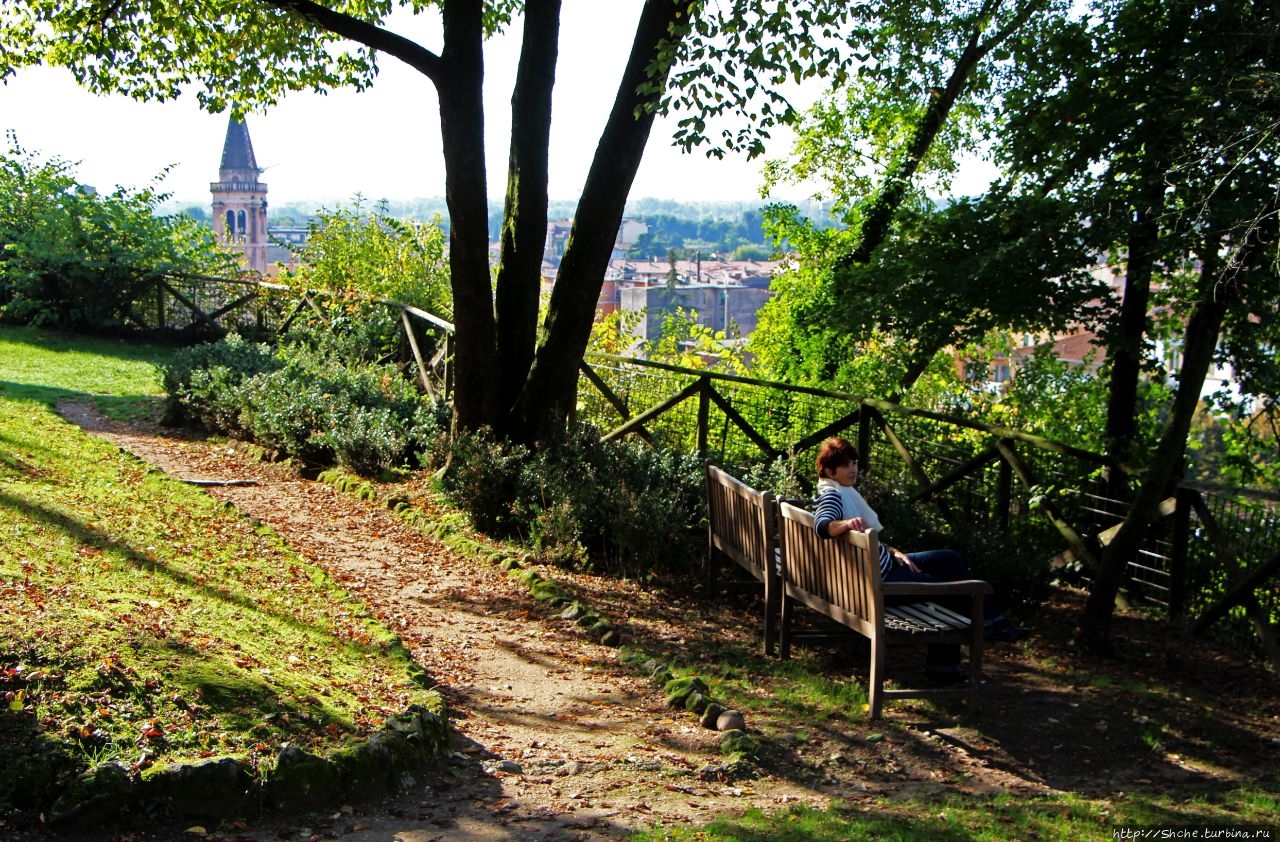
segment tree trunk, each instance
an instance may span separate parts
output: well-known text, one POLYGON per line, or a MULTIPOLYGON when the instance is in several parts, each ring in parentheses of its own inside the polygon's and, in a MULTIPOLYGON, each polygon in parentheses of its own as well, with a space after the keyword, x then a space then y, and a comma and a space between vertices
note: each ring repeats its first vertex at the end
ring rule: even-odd
MULTIPOLYGON (((1116 333, 1108 338, 1106 345, 1111 366, 1105 435, 1107 454, 1119 461, 1130 462, 1136 427, 1136 406, 1147 327, 1151 284, 1158 233, 1156 221, 1157 208, 1137 210, 1129 231, 1125 287, 1116 333)), ((1121 471, 1113 469, 1107 479, 1107 495, 1113 499, 1124 499, 1128 477, 1121 471)))
POLYGON ((454 421, 459 428, 474 429, 499 419, 499 381, 493 374, 497 357, 495 316, 488 261, 488 220, 482 88, 483 76, 483 3, 479 0, 451 0, 442 7, 444 42, 440 66, 435 78, 439 101, 446 180, 446 201, 450 218, 450 272, 455 322, 454 421))
POLYGON ((653 77, 649 69, 670 54, 667 45, 683 36, 685 2, 678 0, 647 0, 642 11, 632 50, 607 123, 597 148, 576 212, 542 331, 542 341, 513 414, 512 435, 522 442, 545 442, 559 437, 575 404, 579 366, 588 342, 604 278, 628 196, 654 121, 654 107, 664 86, 669 64, 653 77))
POLYGON ((1159 443, 1129 511, 1119 531, 1103 552, 1079 626, 1077 645, 1086 651, 1107 652, 1111 649, 1110 628, 1116 597, 1124 580, 1128 563, 1135 557, 1158 513, 1159 505, 1179 479, 1188 435, 1206 375, 1212 362, 1227 305, 1226 299, 1228 285, 1216 290, 1217 272, 1211 261, 1203 267, 1199 285, 1200 299, 1194 307, 1185 331, 1178 387, 1170 415, 1164 426, 1159 443))
MULTIPOLYGON (((522 49, 512 100, 512 123, 507 185, 501 241, 502 250, 496 277, 497 359, 501 361, 497 374, 501 399, 507 402, 500 410, 506 415, 519 395, 534 358, 541 286, 541 270, 546 238, 550 133, 561 5, 561 0, 530 0, 525 4, 523 42, 538 48, 522 49)), ((500 432, 510 434, 504 425, 500 432)))
POLYGON ((1275 234, 1263 228, 1264 221, 1272 220, 1280 207, 1280 190, 1276 190, 1245 233, 1230 263, 1219 272, 1218 237, 1206 237, 1202 268, 1197 291, 1198 298, 1184 333, 1183 358, 1173 408, 1164 428, 1155 453, 1130 510, 1118 533, 1106 548, 1080 622, 1076 645, 1087 651, 1105 652, 1111 650, 1110 625, 1116 599, 1128 562, 1135 557, 1157 515, 1159 503, 1172 491, 1182 469, 1187 438, 1227 311, 1237 301, 1248 298, 1241 293, 1241 286, 1248 283, 1249 273, 1270 256, 1275 234))

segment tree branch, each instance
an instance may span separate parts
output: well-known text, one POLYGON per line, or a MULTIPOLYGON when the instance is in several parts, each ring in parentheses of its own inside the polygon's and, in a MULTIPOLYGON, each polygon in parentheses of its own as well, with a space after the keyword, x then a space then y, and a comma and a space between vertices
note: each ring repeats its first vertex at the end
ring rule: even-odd
POLYGON ((261 4, 304 19, 317 27, 399 59, 434 81, 438 81, 441 70, 441 58, 415 42, 375 25, 309 0, 257 0, 261 4))

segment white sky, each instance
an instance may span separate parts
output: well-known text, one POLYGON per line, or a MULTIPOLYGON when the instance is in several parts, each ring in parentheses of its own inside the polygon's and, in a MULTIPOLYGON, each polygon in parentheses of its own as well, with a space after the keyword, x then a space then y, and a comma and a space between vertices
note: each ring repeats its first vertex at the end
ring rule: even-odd
MULTIPOLYGON (((298 201, 351 199, 358 191, 368 198, 406 199, 444 195, 437 101, 429 79, 383 55, 379 77, 367 92, 335 91, 327 95, 291 94, 276 108, 247 117, 258 164, 274 205, 298 201)), ((140 103, 121 96, 94 96, 79 88, 66 70, 41 67, 24 70, 0 87, 0 129, 15 130, 20 146, 45 158, 58 157, 74 163, 77 179, 105 191, 115 186, 144 187, 165 165, 176 165, 162 184, 180 203, 209 203, 209 183, 216 180, 228 116, 202 112, 192 93, 167 103, 140 103)), ((613 97, 641 5, 637 0, 565 0, 553 125, 550 195, 552 199, 576 199, 613 97)), ((758 200, 760 163, 730 156, 720 162, 697 153, 687 156, 669 145, 673 122, 656 125, 631 196, 692 200, 758 200)), ((518 29, 491 42, 486 50, 486 111, 489 196, 498 198, 504 192, 510 120, 509 99, 520 40, 518 29)), ((435 49, 440 40, 423 21, 397 16, 393 29, 435 49)))
MULTIPOLYGON (((430 81, 395 60, 382 55, 380 75, 369 90, 289 95, 279 106, 246 119, 271 204, 347 201, 359 192, 369 199, 407 199, 444 196, 437 101, 430 81)), ((66 70, 41 67, 26 69, 0 87, 0 129, 13 130, 25 150, 73 162, 76 179, 106 191, 118 185, 144 187, 167 165, 174 165, 162 187, 178 204, 209 204, 209 183, 216 180, 228 116, 201 112, 193 93, 167 103, 136 102, 124 97, 96 97, 79 88, 66 70)), ((640 0, 565 0, 554 110, 549 193, 552 201, 577 198, 613 98, 641 5, 640 0)), ((758 201, 762 161, 748 162, 743 155, 709 160, 702 152, 684 154, 669 144, 675 121, 660 121, 654 128, 631 195, 685 201, 758 201)), ((520 42, 518 23, 515 32, 491 41, 486 50, 486 104, 488 192, 492 199, 504 192, 510 121, 509 99, 520 42)), ((391 29, 434 49, 440 42, 433 14, 415 18, 407 13, 395 15, 391 29)), ((783 157, 789 150, 789 138, 779 130, 768 156, 783 157)), ((817 89, 800 93, 811 100, 820 95, 817 89)), ((804 199, 804 190, 781 198, 804 199)))

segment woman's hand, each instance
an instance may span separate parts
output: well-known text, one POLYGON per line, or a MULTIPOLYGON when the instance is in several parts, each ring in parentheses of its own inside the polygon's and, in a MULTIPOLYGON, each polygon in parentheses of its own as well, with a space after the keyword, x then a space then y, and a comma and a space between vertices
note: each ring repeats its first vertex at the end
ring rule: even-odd
POLYGON ((895 549, 891 552, 893 552, 896 562, 900 565, 905 567, 914 572, 920 572, 916 564, 904 553, 895 549))
POLYGON ((845 532, 860 531, 865 530, 867 527, 864 518, 859 516, 850 519, 844 522, 846 526, 845 532))

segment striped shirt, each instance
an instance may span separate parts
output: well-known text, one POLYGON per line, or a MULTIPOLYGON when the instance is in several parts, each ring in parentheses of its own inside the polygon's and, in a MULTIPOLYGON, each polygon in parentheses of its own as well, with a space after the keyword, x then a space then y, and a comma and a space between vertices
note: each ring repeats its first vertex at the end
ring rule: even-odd
MULTIPOLYGON (((878 523, 878 518, 868 505, 868 512, 858 513, 846 513, 843 498, 838 487, 833 484, 824 484, 820 488, 814 507, 814 529, 821 538, 830 538, 829 530, 830 524, 834 521, 860 516, 869 521, 874 520, 873 529, 878 523)), ((893 555, 889 547, 882 543, 879 546, 879 562, 882 579, 887 576, 893 565, 893 555)))

